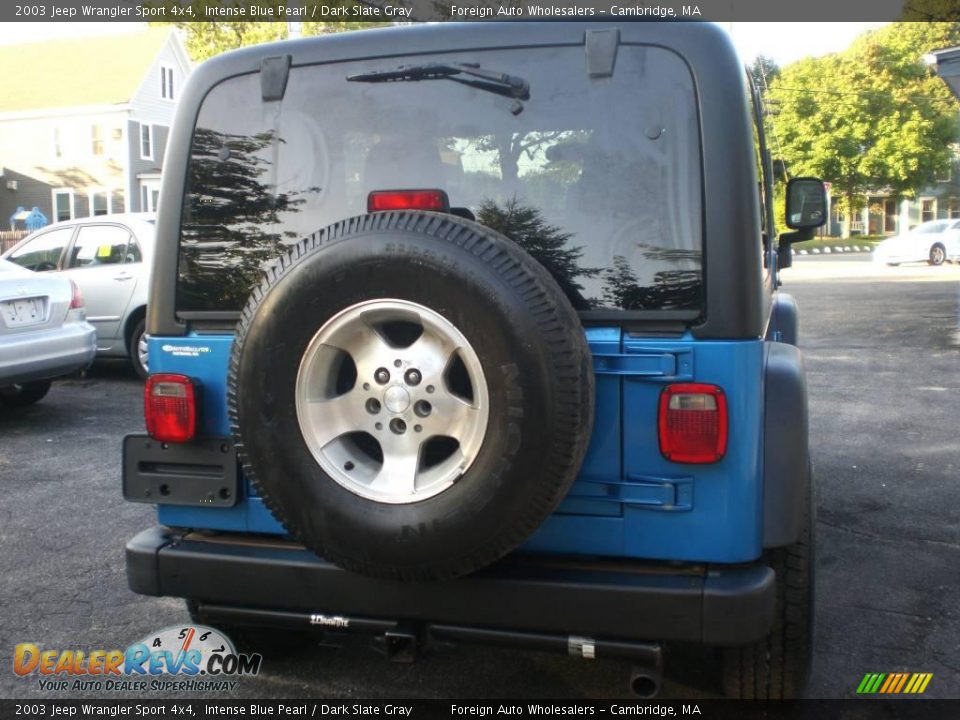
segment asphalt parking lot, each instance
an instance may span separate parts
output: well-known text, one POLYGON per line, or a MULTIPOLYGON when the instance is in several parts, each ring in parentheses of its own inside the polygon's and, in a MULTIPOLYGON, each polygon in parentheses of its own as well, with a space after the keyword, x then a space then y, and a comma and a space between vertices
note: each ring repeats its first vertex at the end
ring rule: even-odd
MULTIPOLYGON (((816 657, 810 697, 850 698, 865 672, 933 672, 927 697, 960 697, 960 438, 960 329, 958 325, 960 266, 879 268, 859 256, 801 258, 786 274, 786 288, 799 299, 810 392, 812 456, 818 481, 816 657)), ((141 384, 122 363, 100 363, 84 378, 58 382, 45 401, 25 411, 0 413, 0 633, 0 697, 57 696, 39 689, 36 678, 20 679, 10 671, 13 645, 29 641, 52 648, 119 649, 155 630, 187 619, 180 601, 139 597, 127 590, 123 560, 124 542, 154 521, 151 507, 123 502, 120 492, 120 442, 124 433, 142 431, 141 384)), ((628 666, 511 650, 447 648, 413 665, 388 664, 361 642, 340 648, 321 647, 285 660, 267 660, 259 677, 244 680, 235 697, 612 697, 626 695, 628 666)), ((713 693, 714 673, 698 670, 696 651, 670 648, 664 696, 705 697, 713 693)))

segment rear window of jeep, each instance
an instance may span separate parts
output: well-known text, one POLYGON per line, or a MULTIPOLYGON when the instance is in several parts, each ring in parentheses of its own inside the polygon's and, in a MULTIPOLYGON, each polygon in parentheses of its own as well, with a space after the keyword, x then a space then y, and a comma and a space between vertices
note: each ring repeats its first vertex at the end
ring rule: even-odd
POLYGON ((583 47, 505 49, 292 67, 283 101, 262 102, 259 74, 231 78, 212 88, 201 107, 194 134, 182 215, 176 310, 182 312, 239 311, 265 268, 297 241, 334 222, 367 212, 367 195, 375 190, 425 188, 445 190, 452 207, 465 210, 519 242, 551 271, 579 310, 702 310, 702 208, 700 140, 695 92, 689 69, 680 57, 664 48, 621 45, 611 77, 590 77, 583 47), (350 76, 427 63, 476 63, 484 69, 521 76, 530 83, 530 99, 520 101, 446 79, 371 83, 346 80, 350 76))

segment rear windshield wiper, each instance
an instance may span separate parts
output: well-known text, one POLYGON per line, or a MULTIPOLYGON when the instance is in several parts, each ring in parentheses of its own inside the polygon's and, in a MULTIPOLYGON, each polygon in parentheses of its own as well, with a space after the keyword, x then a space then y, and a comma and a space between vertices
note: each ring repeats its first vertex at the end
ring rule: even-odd
POLYGON ((521 77, 483 69, 477 63, 428 63, 430 64, 402 66, 393 69, 356 74, 347 76, 347 81, 376 83, 383 82, 411 82, 425 80, 446 79, 503 96, 523 100, 529 100, 529 82, 521 77), (461 76, 469 76, 476 79, 469 79, 461 76))

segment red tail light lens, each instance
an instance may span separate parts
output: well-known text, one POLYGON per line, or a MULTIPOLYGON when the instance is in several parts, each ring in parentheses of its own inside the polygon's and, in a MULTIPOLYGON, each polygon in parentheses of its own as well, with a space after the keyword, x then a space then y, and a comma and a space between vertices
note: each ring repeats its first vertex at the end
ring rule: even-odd
POLYGON ((161 442, 183 443, 192 440, 196 433, 197 403, 197 392, 192 380, 187 376, 176 374, 155 374, 147 379, 145 390, 145 417, 148 435, 161 442))
POLYGON ((72 309, 79 309, 84 307, 85 303, 82 293, 78 285, 71 279, 70 282, 72 291, 71 300, 69 308, 72 309))
POLYGON ((695 383, 670 384, 661 392, 658 415, 659 444, 662 455, 672 462, 694 464, 715 463, 724 457, 726 449, 728 434, 728 412, 726 399, 722 389, 714 385, 695 383))
POLYGON ((423 210, 443 212, 449 212, 449 200, 447 194, 442 190, 434 189, 426 190, 394 190, 374 191, 368 194, 368 213, 395 210, 423 210))

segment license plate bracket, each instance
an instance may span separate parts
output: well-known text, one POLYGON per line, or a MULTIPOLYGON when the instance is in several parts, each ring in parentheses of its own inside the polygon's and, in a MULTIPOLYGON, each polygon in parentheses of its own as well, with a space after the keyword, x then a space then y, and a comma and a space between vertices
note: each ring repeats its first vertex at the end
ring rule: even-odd
POLYGON ((239 478, 235 447, 228 438, 210 438, 185 444, 162 443, 144 435, 127 435, 123 443, 123 496, 128 501, 170 505, 181 505, 201 507, 232 507, 239 501, 239 478))
POLYGON ((46 303, 44 297, 31 297, 27 298, 19 298, 0 302, 0 312, 7 327, 23 327, 43 323, 46 318, 46 303))

